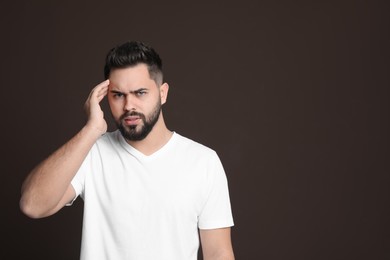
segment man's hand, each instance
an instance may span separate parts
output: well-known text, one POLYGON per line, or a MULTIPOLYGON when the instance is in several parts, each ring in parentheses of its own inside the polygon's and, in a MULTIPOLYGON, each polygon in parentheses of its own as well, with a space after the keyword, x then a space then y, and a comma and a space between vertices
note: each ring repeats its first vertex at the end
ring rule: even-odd
POLYGON ((108 93, 109 80, 106 80, 95 87, 91 92, 85 104, 85 108, 88 115, 88 122, 77 134, 32 170, 22 185, 22 194, 20 202, 20 209, 27 215, 33 218, 45 217, 53 214, 59 210, 73 199, 76 194, 71 182, 91 148, 99 137, 107 131, 107 124, 104 119, 104 115, 99 104, 108 93))
POLYGON ((100 103, 107 94, 108 92, 109 80, 106 80, 94 87, 90 93, 88 98, 85 103, 84 107, 88 117, 87 126, 88 126, 97 130, 103 135, 107 130, 107 124, 104 118, 104 114, 100 106, 100 103))

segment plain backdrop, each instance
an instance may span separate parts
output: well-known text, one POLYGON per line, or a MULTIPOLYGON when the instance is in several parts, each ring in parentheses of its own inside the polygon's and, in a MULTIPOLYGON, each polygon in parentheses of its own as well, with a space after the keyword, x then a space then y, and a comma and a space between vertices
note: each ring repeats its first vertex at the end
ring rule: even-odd
MULTIPOLYGON (((1 160, 2 234, 1 259, 79 259, 83 203, 80 199, 54 216, 37 220, 27 218, 19 210, 20 187, 24 178, 33 167, 75 134, 85 123, 83 104, 92 88, 103 80, 104 58, 109 49, 128 40, 140 40, 152 45, 162 56, 166 82, 170 85, 168 101, 164 108, 165 119, 170 129, 204 144, 217 151, 224 165, 228 179, 235 224, 231 234, 237 260, 334 259, 390 259, 389 196, 389 71, 390 21, 387 1, 276 1, 47 1, 22 1, 0 3, 1 53, 1 160)), ((110 129, 114 129, 107 105, 103 103, 110 129)))

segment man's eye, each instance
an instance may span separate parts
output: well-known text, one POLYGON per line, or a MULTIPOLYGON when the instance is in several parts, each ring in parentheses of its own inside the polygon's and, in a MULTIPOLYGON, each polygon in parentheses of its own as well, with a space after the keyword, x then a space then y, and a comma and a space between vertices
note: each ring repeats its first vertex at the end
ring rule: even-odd
POLYGON ((136 94, 138 96, 142 96, 148 93, 145 91, 137 91, 136 94))
POLYGON ((119 98, 125 96, 121 93, 114 93, 114 95, 112 95, 116 98, 119 98))

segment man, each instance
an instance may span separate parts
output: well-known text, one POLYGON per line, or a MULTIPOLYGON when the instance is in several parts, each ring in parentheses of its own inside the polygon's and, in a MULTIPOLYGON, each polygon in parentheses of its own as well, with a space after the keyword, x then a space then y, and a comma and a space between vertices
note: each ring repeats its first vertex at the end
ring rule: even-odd
POLYGON ((230 228, 233 224, 226 177, 218 156, 214 151, 206 147, 169 130, 165 124, 161 107, 167 100, 169 85, 163 82, 162 63, 160 57, 151 47, 139 42, 128 42, 114 48, 108 53, 104 70, 106 80, 95 87, 91 92, 85 104, 88 119, 86 125, 71 139, 36 167, 28 176, 23 184, 20 204, 22 212, 33 218, 45 217, 55 213, 66 205, 70 205, 80 195, 84 201, 84 211, 81 259, 97 260, 101 259, 170 260, 196 260, 200 239, 204 259, 234 259, 230 235, 230 228), (106 133, 107 125, 99 103, 107 95, 112 115, 118 127, 117 131, 106 133))

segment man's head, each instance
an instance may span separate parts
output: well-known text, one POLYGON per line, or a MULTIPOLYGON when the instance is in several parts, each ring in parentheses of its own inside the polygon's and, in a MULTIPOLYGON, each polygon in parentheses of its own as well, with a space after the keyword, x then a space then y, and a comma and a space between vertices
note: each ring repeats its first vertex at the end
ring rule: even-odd
POLYGON ((162 63, 158 54, 151 48, 139 42, 128 42, 114 48, 108 53, 104 70, 105 74, 105 78, 110 80, 108 94, 108 99, 112 114, 119 130, 128 141, 141 141, 154 129, 160 129, 164 124, 161 114, 161 107, 166 101, 169 85, 163 82, 163 78, 161 69, 162 63))
POLYGON ((163 82, 162 62, 157 52, 152 48, 141 42, 134 41, 130 41, 113 48, 109 52, 106 57, 104 69, 104 75, 105 79, 108 79, 112 70, 114 69, 132 67, 139 64, 146 64, 149 72, 150 77, 155 81, 159 87, 163 82))

